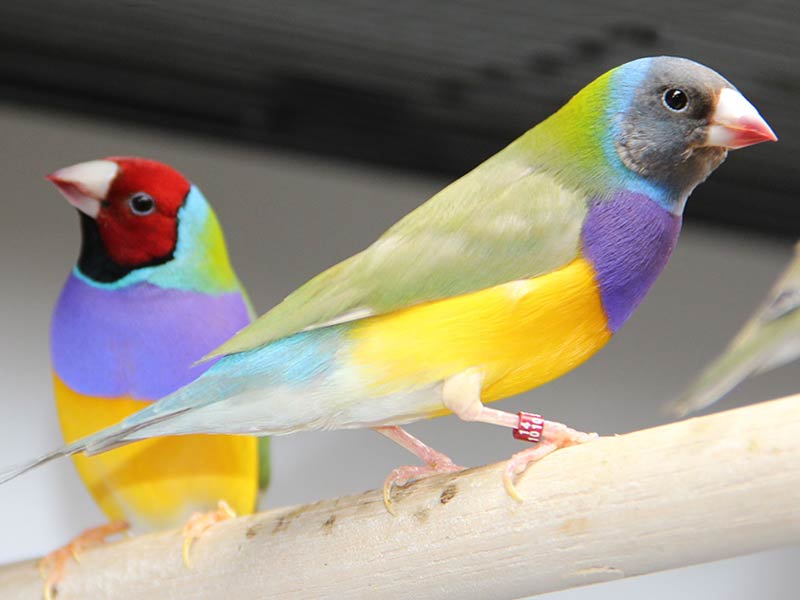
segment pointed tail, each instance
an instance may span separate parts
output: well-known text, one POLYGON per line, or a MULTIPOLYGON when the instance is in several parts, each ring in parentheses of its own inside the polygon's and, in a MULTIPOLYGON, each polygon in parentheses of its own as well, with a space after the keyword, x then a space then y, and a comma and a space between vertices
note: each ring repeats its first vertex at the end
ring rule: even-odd
POLYGON ((67 445, 57 450, 45 454, 34 460, 0 471, 0 485, 9 481, 33 469, 62 457, 71 455, 81 451, 80 442, 67 445))
POLYGON ((84 452, 87 456, 95 455, 138 440, 149 436, 142 431, 148 427, 172 418, 190 409, 185 408, 165 413, 155 409, 151 406, 130 416, 122 421, 107 428, 63 446, 58 449, 45 454, 31 461, 0 471, 0 485, 5 483, 31 470, 60 458, 84 452))

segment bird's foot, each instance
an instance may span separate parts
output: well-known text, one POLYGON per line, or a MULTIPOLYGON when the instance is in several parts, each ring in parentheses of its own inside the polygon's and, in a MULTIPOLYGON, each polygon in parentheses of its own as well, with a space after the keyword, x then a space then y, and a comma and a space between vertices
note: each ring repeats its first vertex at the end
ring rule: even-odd
POLYGON ((86 530, 67 544, 43 557, 39 563, 39 569, 44 581, 43 596, 45 600, 53 600, 56 596, 57 585, 62 581, 66 573, 66 567, 71 558, 80 563, 80 555, 88 549, 105 544, 108 538, 125 531, 130 527, 127 523, 120 521, 115 521, 104 525, 86 530))
POLYGON ((507 462, 503 474, 503 482, 508 495, 518 502, 522 502, 523 498, 519 493, 515 485, 515 478, 522 473, 531 465, 558 449, 591 441, 599 436, 595 433, 585 433, 570 428, 560 423, 547 421, 537 415, 521 412, 519 416, 519 426, 512 432, 515 438, 534 442, 535 446, 514 454, 507 462))
POLYGON ((383 488, 383 495, 384 505, 390 514, 396 515, 391 497, 394 486, 403 487, 412 481, 436 475, 452 473, 463 470, 465 468, 455 464, 446 455, 433 451, 436 455, 426 466, 404 466, 393 469, 385 481, 383 488))
POLYGON ((428 446, 398 426, 385 426, 374 428, 377 432, 382 434, 414 454, 424 462, 427 466, 404 466, 393 470, 384 482, 383 493, 383 498, 386 509, 390 514, 395 515, 391 495, 393 487, 406 484, 410 481, 439 474, 451 473, 463 470, 463 468, 457 465, 447 456, 428 446))
POLYGON ((183 561, 187 568, 191 568, 190 555, 191 547, 195 540, 199 539, 210 528, 219 523, 236 517, 236 513, 225 500, 219 500, 216 511, 201 513, 200 512, 192 514, 182 529, 182 535, 184 539, 182 551, 183 561))

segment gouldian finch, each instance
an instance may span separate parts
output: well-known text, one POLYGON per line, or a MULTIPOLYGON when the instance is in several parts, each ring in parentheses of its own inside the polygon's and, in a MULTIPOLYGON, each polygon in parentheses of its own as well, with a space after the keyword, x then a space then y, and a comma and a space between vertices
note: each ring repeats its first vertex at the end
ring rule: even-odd
MULTIPOLYGON (((56 407, 67 443, 113 424, 191 382, 212 365, 194 363, 252 320, 248 299, 230 264, 220 224, 201 191, 174 168, 149 159, 113 157, 78 164, 58 170, 47 177, 79 212, 82 237, 81 253, 58 298, 51 325, 51 348, 56 407)), ((259 458, 257 440, 251 436, 197 435, 152 439, 95 457, 75 456, 74 461, 83 483, 113 524, 88 532, 69 547, 73 551, 121 529, 120 521, 142 531, 178 526, 197 514, 186 527, 187 542, 197 536, 207 525, 231 511, 248 514, 254 510, 258 492, 259 458)), ((54 577, 60 578, 65 551, 51 556, 54 577)), ((268 456, 262 457, 261 469, 269 469, 268 456)))
POLYGON ((690 192, 726 158, 727 150, 777 138, 756 110, 732 84, 708 68, 683 58, 660 57, 636 60, 609 71, 580 91, 561 109, 399 221, 368 248, 315 277, 211 354, 219 361, 194 382, 114 426, 63 447, 11 472, 10 476, 57 457, 82 452, 93 454, 136 440, 155 436, 196 433, 286 434, 313 429, 374 428, 420 457, 427 466, 397 468, 384 483, 387 505, 392 484, 457 468, 451 460, 400 429, 403 424, 452 412, 463 419, 510 427, 517 437, 540 443, 510 458, 503 479, 513 496, 513 477, 530 463, 558 447, 585 441, 592 437, 526 413, 512 414, 483 405, 538 386, 574 369, 603 347, 633 313, 665 265, 678 239, 683 208, 690 192))
POLYGON ((771 370, 800 358, 800 242, 795 247, 795 257, 776 282, 764 301, 720 356, 704 369, 679 400, 669 407, 674 414, 681 416, 711 405, 748 377, 771 370))

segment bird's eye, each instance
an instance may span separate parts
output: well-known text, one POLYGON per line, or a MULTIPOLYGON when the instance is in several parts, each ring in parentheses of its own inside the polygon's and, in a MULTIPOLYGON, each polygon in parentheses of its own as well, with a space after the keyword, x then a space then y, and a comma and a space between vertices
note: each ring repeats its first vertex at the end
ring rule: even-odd
POLYGON ((137 192, 131 196, 128 202, 131 210, 135 215, 142 216, 147 215, 153 212, 155 208, 155 202, 153 198, 147 194, 142 192, 137 192))
POLYGON ((689 97, 683 90, 672 88, 664 92, 662 99, 663 104, 670 110, 676 112, 681 112, 685 110, 689 103, 689 97))

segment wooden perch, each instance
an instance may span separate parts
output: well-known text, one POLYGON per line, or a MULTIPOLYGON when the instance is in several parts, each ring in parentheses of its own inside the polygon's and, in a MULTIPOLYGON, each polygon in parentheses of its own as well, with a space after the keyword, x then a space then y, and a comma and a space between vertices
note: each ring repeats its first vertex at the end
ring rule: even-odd
MULTIPOLYGON (((514 598, 740 555, 800 542, 800 394, 796 396, 615 437, 556 452, 532 468, 518 482, 527 502, 518 505, 506 495, 501 482, 501 464, 419 482, 395 494, 397 517, 388 515, 377 491, 291 508, 278 509, 220 524, 194 545, 192 570, 181 563, 181 536, 175 531, 139 537, 87 552, 79 564, 71 564, 58 600, 106 598, 144 599, 165 598, 217 599, 222 598, 514 598)), ((41 582, 34 561, 0 567, 0 598, 34 600, 41 596, 41 582)))

